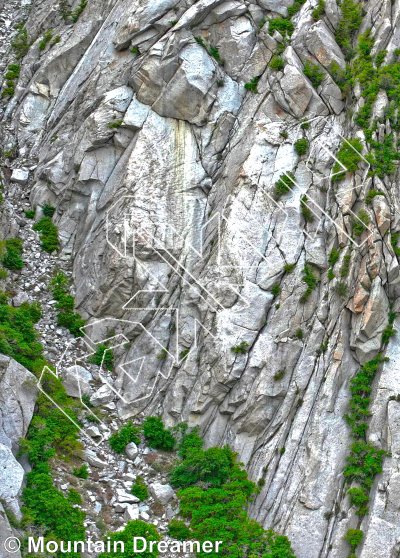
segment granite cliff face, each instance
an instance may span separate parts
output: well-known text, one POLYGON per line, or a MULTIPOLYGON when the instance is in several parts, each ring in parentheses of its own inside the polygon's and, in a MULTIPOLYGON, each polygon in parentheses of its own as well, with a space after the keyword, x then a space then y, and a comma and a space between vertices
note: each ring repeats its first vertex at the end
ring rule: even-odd
MULTIPOLYGON (((118 395, 112 394, 121 419, 159 413, 168 426, 184 421, 200 426, 208 445, 229 444, 239 455, 253 480, 263 479, 263 487, 249 511, 264 527, 272 527, 290 537, 297 558, 345 558, 349 547, 343 537, 349 528, 362 528, 365 537, 356 554, 361 558, 395 558, 400 550, 399 402, 399 341, 393 336, 384 353, 390 360, 383 363, 372 385, 368 440, 388 453, 372 488, 369 512, 360 523, 342 481, 352 439, 345 416, 349 406, 351 377, 383 349, 382 334, 388 323, 388 314, 400 309, 400 278, 396 235, 400 232, 399 173, 371 173, 371 142, 397 141, 397 131, 389 116, 387 87, 381 86, 373 102, 371 119, 378 124, 372 141, 354 119, 366 102, 357 79, 344 93, 333 78, 347 63, 334 37, 343 16, 341 7, 328 0, 318 21, 311 14, 318 4, 307 0, 292 17, 293 34, 270 32, 267 19, 286 14, 291 2, 273 0, 88 0, 75 23, 61 17, 59 5, 49 0, 26 0, 19 6, 9 3, 3 7, 3 74, 15 60, 13 25, 25 21, 28 49, 22 60, 14 94, 3 98, 3 176, 15 196, 3 202, 2 229, 5 239, 20 234, 26 226, 14 210, 20 196, 28 196, 32 208, 52 204, 60 241, 59 259, 72 265, 78 311, 88 320, 87 337, 94 345, 115 335, 116 375, 108 377, 118 395), (334 181, 336 157, 346 138, 358 139, 361 152, 356 168, 334 181), (303 72, 310 60, 324 79, 316 80, 303 72), (279 198, 275 185, 284 176, 290 185, 279 198), (309 141, 305 155, 294 145, 302 137, 309 141), (365 203, 371 189, 378 193, 365 203)), ((400 44, 399 1, 364 2, 359 35, 370 29, 372 56, 387 50, 385 64, 394 64, 400 44)))

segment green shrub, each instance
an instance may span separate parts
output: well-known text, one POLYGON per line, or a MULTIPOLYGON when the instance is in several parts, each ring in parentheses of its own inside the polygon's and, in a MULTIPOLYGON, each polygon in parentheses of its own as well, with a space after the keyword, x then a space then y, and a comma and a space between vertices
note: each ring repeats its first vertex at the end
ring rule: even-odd
POLYGON ((284 267, 284 271, 287 273, 291 273, 295 268, 296 264, 285 264, 284 267))
POLYGON ((300 329, 298 329, 295 334, 295 335, 300 341, 303 337, 303 331, 300 329))
POLYGON ((34 219, 36 211, 34 210, 36 209, 31 209, 33 210, 25 210, 25 214, 26 218, 30 219, 34 219))
POLYGON ((281 57, 274 56, 270 62, 270 68, 275 71, 279 71, 283 70, 284 66, 284 63, 281 57))
POLYGON ((59 539, 67 541, 73 541, 84 540, 85 534, 85 530, 83 523, 86 514, 73 506, 71 502, 52 484, 52 479, 50 475, 50 467, 45 463, 39 463, 31 472, 27 474, 27 485, 23 492, 24 510, 23 524, 26 526, 32 523, 41 528, 41 534, 47 535, 50 534, 55 539, 59 539))
POLYGON ((300 298, 300 302, 305 302, 308 298, 311 293, 316 287, 318 283, 318 280, 313 274, 310 267, 306 264, 303 270, 303 275, 302 279, 307 285, 307 289, 300 298))
POLYGON ((223 64, 223 60, 221 58, 219 53, 218 48, 210 46, 209 53, 219 64, 223 64))
POLYGON ((279 284, 275 283, 271 289, 271 293, 272 293, 274 297, 277 297, 281 291, 279 284))
POLYGON ((146 485, 143 480, 142 476, 138 475, 135 481, 131 490, 131 493, 135 496, 141 501, 143 501, 148 498, 148 491, 146 485))
POLYGON ((334 248, 333 248, 328 259, 329 264, 333 267, 335 267, 334 266, 338 260, 340 255, 340 251, 338 249, 334 248))
POLYGON ((67 499, 73 504, 78 504, 82 503, 82 498, 79 492, 72 488, 70 488, 68 494, 67 499))
POLYGON ((290 37, 294 30, 294 25, 289 19, 281 17, 277 17, 269 20, 269 26, 268 31, 271 36, 276 29, 284 38, 287 33, 290 37))
POLYGON ((200 482, 206 483, 213 487, 219 487, 227 481, 234 459, 234 455, 227 445, 223 448, 213 447, 207 450, 197 449, 188 453, 185 460, 180 463, 174 470, 171 476, 170 481, 171 485, 178 488, 185 488, 200 482))
POLYGON ((254 77, 249 83, 245 83, 245 89, 251 91, 256 94, 258 93, 257 85, 259 80, 259 77, 254 77))
POLYGON ((5 87, 2 92, 2 97, 12 97, 14 95, 15 91, 14 87, 5 87))
POLYGON ((11 43, 12 48, 14 49, 17 60, 22 59, 27 53, 29 49, 29 44, 27 38, 27 29, 23 28, 23 24, 17 26, 18 32, 14 39, 11 43))
POLYGON ((350 496, 350 503, 357 508, 356 515, 365 515, 368 511, 366 505, 369 501, 369 497, 368 493, 364 490, 359 488, 353 488, 347 491, 350 496))
POLYGON ((16 270, 21 269, 24 265, 21 256, 23 249, 21 240, 17 238, 13 238, 5 241, 5 245, 6 251, 2 258, 2 265, 6 268, 12 270, 16 270))
POLYGON ((387 344, 389 341, 391 337, 395 336, 395 335, 397 332, 392 324, 389 324, 384 330, 382 333, 382 342, 383 344, 387 344))
POLYGON ((43 38, 39 43, 39 48, 40 50, 44 50, 52 38, 53 37, 52 30, 50 29, 43 34, 43 38))
POLYGON ((72 474, 78 478, 87 479, 89 475, 88 469, 86 464, 83 464, 82 466, 78 468, 76 467, 73 468, 73 470, 72 474))
POLYGON ((115 433, 109 438, 109 442, 111 447, 115 452, 123 454, 127 444, 133 442, 136 444, 140 444, 140 438, 139 436, 140 432, 138 428, 134 426, 132 422, 130 422, 123 426, 119 431, 115 433))
MULTIPOLYGON (((347 140, 343 142, 342 146, 337 155, 337 158, 347 170, 349 172, 354 172, 358 170, 358 164, 362 159, 360 154, 362 151, 362 145, 359 139, 352 140, 347 140)), ((345 178, 346 171, 342 170, 342 166, 336 162, 333 168, 332 182, 335 182, 345 178)))
POLYGON ((58 5, 58 10, 61 17, 64 21, 64 22, 68 22, 68 20, 71 15, 71 7, 68 2, 67 0, 59 0, 58 5))
POLYGON ((288 17, 290 18, 301 9, 301 6, 307 1, 305 0, 295 0, 295 1, 291 7, 290 5, 287 9, 288 13, 288 17))
POLYGON ((100 366, 104 365, 103 366, 109 370, 112 370, 114 365, 114 357, 112 349, 109 349, 106 345, 100 344, 97 347, 97 348, 95 353, 89 357, 88 361, 93 364, 100 366))
POLYGON ((349 272, 350 267, 351 255, 345 255, 344 258, 342 266, 340 270, 340 273, 341 277, 347 276, 349 272))
POLYGON ((344 538, 347 542, 348 541, 352 548, 352 551, 354 551, 361 541, 363 537, 363 531, 362 531, 358 529, 349 529, 346 534, 344 538))
POLYGON ((286 368, 284 368, 274 375, 274 380, 277 381, 283 378, 286 373, 286 368))
POLYGON ((308 199, 306 195, 304 195, 301 199, 300 203, 301 207, 301 212, 304 219, 306 223, 310 223, 314 221, 314 216, 307 204, 308 199))
POLYGON ((249 347, 248 343, 244 341, 243 341, 237 346, 235 346, 231 347, 231 350, 237 354, 244 354, 247 352, 247 348, 249 347))
POLYGON ((380 191, 378 191, 374 189, 370 189, 366 197, 366 200, 365 200, 368 205, 371 205, 372 203, 373 198, 378 195, 384 195, 384 193, 380 191))
POLYGON ((75 302, 73 296, 69 294, 69 281, 66 275, 60 270, 51 281, 49 287, 53 297, 58 303, 54 306, 57 310, 57 321, 58 325, 67 328, 75 337, 79 337, 83 336, 82 328, 84 327, 85 323, 80 314, 74 312, 75 302))
POLYGON ((57 228, 52 222, 51 217, 42 217, 38 222, 34 224, 33 229, 34 230, 40 233, 41 247, 44 250, 49 253, 51 253, 58 250, 58 233, 57 228))
MULTIPOLYGON (((124 544, 124 552, 121 551, 121 545, 117 545, 117 552, 103 553, 98 556, 98 558, 156 558, 159 554, 156 544, 152 552, 149 551, 151 541, 160 541, 161 537, 155 526, 139 520, 128 522, 128 523, 123 531, 112 533, 110 533, 110 537, 111 549, 113 549, 114 542, 122 541, 124 544), (134 537, 143 537, 148 542, 147 551, 133 552, 133 541, 134 537)), ((142 548, 139 541, 138 547, 142 548)))
POLYGON ((294 175, 290 172, 281 175, 279 179, 275 184, 274 191, 274 198, 277 200, 283 195, 290 191, 293 186, 294 182, 294 175))
POLYGON ((204 443, 203 439, 199 436, 198 431, 198 427, 194 427, 189 434, 184 434, 181 440, 178 445, 178 454, 182 459, 186 458, 188 454, 192 451, 201 449, 203 447, 204 443))
POLYGON ((45 204, 42 208, 42 212, 45 217, 48 217, 52 218, 55 212, 55 208, 47 204, 45 204))
POLYGON ((296 152, 299 156, 302 156, 306 154, 308 146, 308 140, 305 138, 301 138, 296 141, 294 145, 294 148, 296 152))
POLYGON ((343 0, 340 6, 342 14, 341 19, 335 33, 335 40, 341 48, 347 61, 351 60, 354 55, 354 50, 351 45, 351 42, 357 31, 362 21, 362 8, 361 3, 358 3, 352 0, 343 0))
POLYGON ((397 245, 398 239, 400 235, 400 233, 393 233, 391 237, 391 246, 393 247, 394 251, 397 256, 400 256, 400 249, 397 245))
POLYGON ((112 129, 119 128, 122 124, 123 121, 122 120, 120 121, 112 122, 108 124, 108 128, 112 129))
POLYGON ((154 416, 150 416, 145 419, 143 426, 143 432, 149 447, 163 450, 168 451, 172 451, 175 444, 175 440, 171 433, 168 430, 164 429, 164 425, 161 418, 154 416))
POLYGON ((315 20, 313 21, 318 21, 325 11, 325 1, 323 0, 318 0, 318 4, 316 8, 312 11, 312 18, 315 20))
POLYGON ((366 212, 362 210, 361 209, 358 213, 358 220, 353 220, 353 233, 356 237, 357 236, 361 235, 364 230, 366 230, 368 223, 369 225, 370 219, 366 212))
POLYGON ((304 75, 309 78, 309 79, 315 88, 319 87, 319 86, 322 82, 324 78, 325 77, 324 72, 321 71, 318 66, 307 60, 305 63, 303 70, 304 75))
POLYGON ((191 533, 190 529, 186 526, 184 522, 174 519, 172 519, 168 527, 168 535, 174 539, 181 541, 187 540, 187 539, 191 538, 191 533))
POLYGON ((77 9, 72 12, 71 17, 71 18, 74 23, 78 20, 80 15, 86 6, 87 4, 87 0, 81 0, 81 1, 77 9))
POLYGON ((382 50, 378 52, 375 59, 375 63, 377 68, 381 66, 386 56, 388 51, 386 50, 382 50))
POLYGON ((45 365, 44 359, 42 355, 42 345, 37 342, 38 335, 34 328, 34 324, 41 318, 40 303, 35 303, 31 304, 25 303, 18 308, 13 307, 7 303, 7 296, 0 292, 0 353, 10 356, 27 368, 32 371, 45 365))

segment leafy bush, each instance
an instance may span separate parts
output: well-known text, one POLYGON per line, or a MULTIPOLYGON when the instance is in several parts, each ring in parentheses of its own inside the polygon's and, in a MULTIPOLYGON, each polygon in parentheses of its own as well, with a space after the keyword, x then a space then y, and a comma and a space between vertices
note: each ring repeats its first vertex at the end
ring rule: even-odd
POLYGON ((287 8, 288 12, 288 17, 290 18, 301 9, 301 6, 307 1, 305 0, 295 0, 295 1, 292 6, 290 6, 287 8))
POLYGON ((171 485, 178 488, 185 488, 199 482, 206 483, 213 487, 218 487, 227 482, 228 477, 235 459, 235 454, 232 453, 227 445, 223 448, 213 447, 207 450, 197 449, 187 453, 185 460, 180 463, 174 470, 171 476, 170 481, 171 485))
POLYGON ((315 88, 319 87, 319 86, 322 82, 325 76, 323 72, 320 70, 318 66, 307 60, 305 63, 303 70, 304 75, 309 78, 309 79, 315 88))
POLYGON ((115 433, 109 438, 109 442, 111 447, 115 452, 123 454, 127 444, 133 442, 136 444, 140 444, 139 429, 133 425, 131 421, 122 427, 119 431, 115 433))
MULTIPOLYGON (((358 170, 358 164, 362 159, 360 154, 362 151, 362 145, 359 139, 355 139, 353 140, 346 140, 342 145, 337 155, 337 158, 347 170, 349 172, 354 172, 358 170)), ((346 171, 342 170, 342 166, 336 162, 333 168, 332 182, 335 182, 345 178, 346 171)))
POLYGON ((270 68, 275 71, 279 71, 283 70, 284 66, 284 63, 281 57, 274 56, 270 62, 270 68))
POLYGON ((271 289, 271 293, 272 293, 274 297, 277 297, 281 291, 279 284, 278 285, 277 283, 273 285, 271 289))
POLYGON ((7 303, 7 295, 0 292, 0 353, 5 354, 13 358, 28 369, 32 371, 40 370, 46 363, 42 355, 42 345, 37 342, 38 335, 34 328, 34 324, 41 318, 40 303, 29 304, 24 302, 18 309, 7 303))
POLYGON ((68 492, 68 496, 67 499, 73 504, 78 504, 82 503, 82 498, 79 492, 72 488, 70 488, 68 492))
POLYGON ((330 269, 328 270, 328 274, 327 276, 329 281, 333 280, 335 278, 335 274, 334 274, 332 269, 330 269))
POLYGON ((334 266, 338 260, 340 255, 340 251, 338 249, 334 248, 333 248, 328 259, 329 264, 333 267, 335 267, 334 266))
POLYGON ((73 506, 71 502, 52 484, 52 479, 50 475, 50 467, 45 463, 39 463, 31 472, 27 474, 27 485, 23 492, 23 500, 25 505, 23 509, 24 513, 23 525, 26 526, 33 523, 40 528, 42 534, 46 535, 50 533, 52 537, 67 541, 73 541, 84 540, 85 534, 85 530, 83 523, 86 514, 73 506))
POLYGON ((6 251, 2 259, 2 265, 6 268, 12 270, 16 270, 21 269, 24 265, 21 256, 23 250, 22 245, 22 241, 17 238, 13 238, 5 241, 5 245, 6 251))
POLYGON ((43 34, 43 38, 39 43, 39 48, 40 50, 44 50, 52 38, 53 37, 52 30, 50 29, 43 34))
POLYGON ((198 427, 194 427, 189 434, 184 434, 181 440, 178 445, 178 455, 184 459, 192 451, 201 449, 203 447, 204 443, 203 439, 199 436, 198 431, 198 427))
POLYGON ((97 347, 97 348, 95 353, 89 357, 88 361, 96 365, 100 366, 102 365, 109 370, 112 370, 114 365, 114 357, 112 349, 109 349, 106 345, 100 344, 97 347))
POLYGON ((346 60, 351 60, 354 54, 354 51, 351 45, 351 42, 357 31, 362 21, 362 14, 361 16, 362 8, 361 3, 358 3, 352 0, 343 0, 340 7, 342 13, 342 17, 336 30, 335 37, 336 41, 343 51, 346 60))
POLYGON ((286 368, 284 368, 274 375, 274 380, 277 381, 283 378, 286 373, 286 368))
POLYGON ((325 11, 325 1, 323 0, 318 0, 318 4, 316 8, 312 11, 312 18, 315 20, 313 21, 318 21, 325 11))
POLYGON ((74 23, 78 20, 80 15, 86 6, 87 4, 87 0, 81 0, 81 1, 77 9, 72 12, 71 17, 71 18, 74 23))
POLYGON ((372 204, 372 201, 375 196, 380 195, 384 195, 384 193, 380 191, 374 190, 376 189, 370 189, 368 193, 365 201, 368 205, 372 204))
POLYGON ((271 36, 276 29, 284 38, 287 33, 290 37, 294 30, 294 25, 289 19, 281 17, 277 17, 269 20, 269 25, 268 32, 271 36))
POLYGON ((353 223, 353 233, 356 237, 357 236, 361 235, 364 230, 366 230, 368 223, 369 225, 370 219, 366 212, 362 210, 361 209, 358 213, 358 220, 354 220, 353 223))
POLYGON ((354 551, 361 541, 363 536, 363 532, 361 530, 357 529, 349 529, 346 534, 344 538, 347 542, 348 541, 352 548, 352 551, 354 551))
POLYGON ((237 354, 244 354, 247 352, 247 348, 249 347, 248 343, 244 341, 243 341, 237 346, 231 347, 231 350, 237 354))
POLYGON ((31 209, 33 210, 25 210, 25 214, 26 218, 30 219, 34 219, 36 211, 34 210, 36 209, 31 209))
POLYGON ((185 525, 184 521, 180 521, 175 519, 172 519, 168 527, 168 535, 174 539, 181 541, 187 540, 187 539, 191 538, 191 532, 189 528, 185 525))
POLYGON ((281 175, 279 179, 275 184, 274 191, 274 196, 277 201, 282 195, 283 195, 290 191, 293 186, 294 182, 294 175, 290 172, 281 175))
POLYGON ((56 209, 53 207, 47 204, 45 204, 42 208, 42 212, 44 216, 52 218, 54 214, 56 209))
POLYGON ((284 267, 284 271, 287 273, 292 273, 292 272, 295 268, 296 264, 285 264, 284 267))
POLYGON ((75 302, 73 296, 69 294, 69 281, 66 275, 60 270, 55 277, 51 281, 49 286, 53 297, 58 303, 54 307, 58 310, 57 317, 57 324, 66 328, 76 337, 84 336, 81 330, 85 324, 85 320, 82 319, 80 314, 74 312, 75 302))
POLYGON ((131 492, 133 495, 137 497, 141 501, 143 501, 148 498, 148 491, 146 485, 143 480, 142 476, 138 475, 132 487, 131 492))
POLYGON ((27 30, 23 26, 23 24, 16 26, 18 32, 11 44, 12 48, 14 49, 17 60, 22 59, 27 53, 29 49, 29 44, 27 38, 27 30))
POLYGON ((300 302, 305 302, 308 298, 311 293, 316 287, 318 283, 318 280, 313 274, 310 267, 306 264, 303 270, 303 275, 302 279, 307 285, 307 289, 300 298, 300 302))
MULTIPOLYGON (((120 549, 121 544, 117 546, 117 552, 103 553, 98 556, 98 558, 157 558, 158 554, 157 545, 155 545, 155 549, 151 552, 149 550, 150 545, 148 544, 146 552, 133 552, 133 541, 134 537, 143 537, 148 543, 152 541, 160 541, 161 537, 155 526, 139 520, 128 522, 128 523, 123 531, 112 533, 110 533, 110 538, 111 548, 114 548, 113 543, 116 541, 122 541, 124 544, 124 553, 120 549)), ((141 548, 140 543, 138 544, 139 548, 141 548)))
POLYGON ((167 451, 172 451, 175 444, 175 440, 171 433, 168 430, 164 429, 164 425, 160 417, 150 416, 145 419, 143 426, 143 432, 147 442, 150 447, 157 449, 161 449, 167 451))
POLYGON ((294 146, 296 153, 300 156, 302 156, 306 154, 308 146, 308 140, 305 138, 300 138, 302 139, 298 139, 295 143, 294 146))
POLYGON ((245 89, 251 91, 256 94, 258 93, 257 85, 259 80, 259 77, 254 77, 249 83, 245 83, 245 89))
POLYGON ((42 217, 38 222, 34 224, 33 229, 34 230, 40 233, 41 247, 44 250, 49 253, 58 250, 58 233, 57 228, 52 222, 51 217, 42 217))
POLYGON ((87 479, 89 475, 88 469, 86 464, 83 464, 82 466, 78 468, 76 467, 73 468, 73 470, 72 474, 78 478, 87 479))
POLYGON ((340 273, 341 277, 347 276, 349 272, 350 267, 351 255, 345 255, 343 261, 342 267, 340 269, 340 273))
POLYGON ((58 10, 61 17, 64 21, 65 22, 67 22, 71 14, 71 8, 67 0, 59 0, 58 6, 58 10))

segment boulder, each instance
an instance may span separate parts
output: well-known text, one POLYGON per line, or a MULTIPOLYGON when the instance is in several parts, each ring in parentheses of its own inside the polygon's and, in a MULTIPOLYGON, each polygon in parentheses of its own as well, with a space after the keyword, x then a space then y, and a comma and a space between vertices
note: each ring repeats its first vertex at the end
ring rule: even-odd
POLYGON ((291 110, 296 117, 302 117, 306 110, 310 102, 313 95, 312 91, 312 87, 307 81, 305 77, 299 69, 292 65, 285 65, 284 74, 280 82, 280 86, 283 92, 285 98, 291 110))
POLYGON ((15 537, 15 532, 11 527, 8 520, 5 510, 0 502, 0 556, 3 558, 21 558, 21 554, 19 550, 13 550, 13 548, 10 548, 10 552, 6 550, 5 544, 8 538, 8 544, 10 537, 15 537))
POLYGON ((168 504, 169 501, 175 497, 175 493, 172 487, 168 484, 163 485, 163 484, 156 482, 149 485, 149 490, 155 501, 164 505, 168 504))
POLYGON ((0 442, 11 449, 17 449, 17 443, 20 438, 25 436, 32 418, 35 404, 38 392, 37 387, 37 379, 27 369, 10 357, 0 354, 0 442))
POLYGON ((26 292, 22 291, 20 291, 17 295, 13 297, 12 302, 13 306, 17 308, 18 308, 24 303, 29 301, 30 300, 28 295, 26 292))
POLYGON ((307 34, 306 39, 307 48, 324 67, 328 70, 332 62, 337 63, 340 67, 344 69, 346 65, 343 53, 335 40, 333 35, 323 20, 318 20, 310 29, 307 34))
POLYGON ((4 503, 8 509, 15 514, 17 518, 21 518, 21 514, 17 498, 20 492, 24 475, 24 469, 16 460, 10 448, 1 443, 0 444, 0 501, 4 503))
POLYGON ((91 396, 93 392, 93 389, 89 383, 94 379, 89 371, 80 365, 74 365, 61 372, 61 375, 63 379, 63 384, 67 394, 68 395, 75 398, 79 398, 83 395, 91 396))
POLYGON ((288 7, 292 6, 293 2, 290 0, 282 0, 284 1, 276 0, 258 0, 258 2, 262 8, 278 13, 286 17, 288 7))
POLYGON ((101 405, 104 404, 111 402, 114 398, 114 394, 110 387, 107 384, 103 384, 90 398, 90 403, 95 406, 101 405))
POLYGON ((378 195, 373 197, 372 203, 378 228, 383 237, 390 228, 391 217, 390 208, 388 204, 384 195, 378 195))
POLYGON ((87 448, 84 452, 84 457, 89 464, 94 467, 99 468, 103 468, 107 466, 107 462, 106 462, 99 458, 95 452, 87 448))
POLYGON ((136 504, 128 504, 125 509, 124 516, 124 520, 127 521, 131 521, 138 520, 139 518, 139 506, 136 504))
POLYGON ((125 449, 125 453, 127 456, 129 458, 133 460, 135 459, 138 454, 138 449, 135 443, 133 442, 129 443, 128 443, 125 449))
POLYGON ((13 169, 11 177, 11 181, 15 182, 19 184, 24 185, 27 183, 29 176, 29 172, 21 169, 13 169))
POLYGON ((119 504, 120 503, 136 503, 140 501, 136 496, 127 492, 123 489, 117 489, 116 491, 119 504))
POLYGON ((150 107, 140 102, 134 97, 131 102, 124 116, 121 126, 121 128, 125 127, 133 131, 141 129, 150 111, 150 107))

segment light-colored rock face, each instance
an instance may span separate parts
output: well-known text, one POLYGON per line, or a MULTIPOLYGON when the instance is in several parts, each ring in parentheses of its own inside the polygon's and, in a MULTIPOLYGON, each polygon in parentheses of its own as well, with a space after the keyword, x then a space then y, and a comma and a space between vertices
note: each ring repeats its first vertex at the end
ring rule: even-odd
POLYGON ((149 485, 149 490, 156 502, 166 505, 169 501, 173 499, 175 495, 174 491, 170 485, 166 484, 164 485, 160 483, 154 483, 149 485))
MULTIPOLYGON (((317 3, 307 1, 291 20, 295 28, 289 45, 279 32, 269 36, 267 19, 286 12, 292 2, 269 0, 153 0, 90 1, 75 25, 64 25, 50 0, 43 0, 40 10, 31 9, 27 25, 34 41, 50 24, 61 40, 43 53, 35 43, 21 64, 21 79, 4 113, 4 141, 20 146, 19 156, 12 163, 11 180, 30 191, 31 206, 53 205, 57 210, 53 219, 59 230, 61 260, 72 264, 77 308, 89 323, 91 343, 99 344, 113 332, 120 340, 114 349, 116 369, 92 389, 92 375, 81 365, 65 370, 64 383, 70 396, 91 395, 91 403, 119 413, 122 419, 157 413, 169 427, 184 421, 200 428, 208 446, 229 444, 245 464, 253 481, 265 480, 249 511, 256 520, 289 536, 297 558, 344 558, 350 549, 342 536, 358 523, 343 487, 343 473, 352 439, 344 415, 348 412, 350 380, 361 365, 379 354, 389 311, 399 312, 400 280, 396 241, 400 229, 399 174, 370 178, 368 158, 341 181, 330 181, 335 158, 345 138, 360 138, 366 155, 370 147, 352 118, 351 101, 333 80, 332 61, 344 68, 344 56, 333 38, 342 14, 335 0, 326 0, 324 13, 316 23, 311 14, 317 3), (303 72, 306 59, 316 63, 326 76, 317 88, 303 72), (275 185, 284 172, 294 175, 290 190, 277 199, 275 185), (357 237, 355 226, 360 209, 368 212, 368 228, 357 237), (271 70, 270 61, 282 44, 283 70, 271 70), (306 298, 305 268, 311 270, 317 284, 306 298), (306 155, 299 155, 293 145, 302 138, 309 140, 306 155), (364 198, 372 188, 381 192, 367 205, 364 198), (329 257, 333 248, 339 251, 339 260, 331 265, 329 257), (312 218, 304 209, 304 195, 312 218)), ((398 502, 398 400, 388 401, 389 394, 397 397, 397 341, 390 340, 390 359, 376 379, 371 397, 372 419, 367 439, 393 454, 385 458, 382 482, 377 478, 371 493, 370 511, 360 526, 367 533, 357 558, 395 558, 400 536, 398 502)), ((385 48, 389 60, 399 46, 398 3, 367 4, 360 32, 370 29, 375 40, 374 53, 385 48)), ((4 397, 4 409, 17 393, 15 410, 2 415, 0 434, 5 453, 26 430, 34 399, 25 398, 22 377, 4 397)), ((382 89, 372 107, 371 121, 379 120, 373 139, 380 142, 396 131, 388 116, 389 94, 382 89)), ((138 517, 136 501, 127 488, 119 493, 118 510, 127 521, 138 517)), ((6 238, 16 237, 21 227, 4 200, 2 222, 6 238)), ((101 471, 108 465, 104 458, 87 449, 84 460, 101 471)), ((151 487, 153 498, 172 499, 173 491, 161 484, 151 487)), ((140 465, 137 446, 130 444, 125 455, 140 465)), ((359 108, 364 101, 360 85, 353 89, 359 108)), ((93 425, 88 433, 96 440, 103 430, 93 425)))

